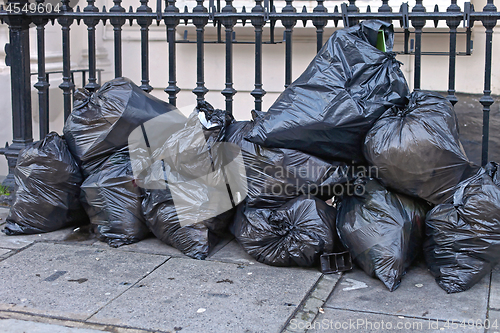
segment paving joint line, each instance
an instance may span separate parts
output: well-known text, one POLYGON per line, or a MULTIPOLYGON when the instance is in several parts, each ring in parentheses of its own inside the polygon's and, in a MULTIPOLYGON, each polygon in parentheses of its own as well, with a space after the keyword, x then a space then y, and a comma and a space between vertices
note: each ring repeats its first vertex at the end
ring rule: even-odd
POLYGON ((35 242, 33 242, 21 248, 16 249, 2 248, 3 249, 10 250, 10 252, 0 256, 0 262, 5 260, 25 250, 29 248, 35 244, 35 242))
MULTIPOLYGON (((488 292, 488 296, 486 310, 486 319, 488 319, 489 321, 490 306, 491 290, 493 274, 493 270, 490 271, 489 279, 488 292)), ((484 332, 486 333, 488 331, 485 327, 483 331, 484 332)))
POLYGON ((382 312, 378 312, 366 310, 358 310, 352 309, 340 308, 329 306, 325 306, 325 308, 333 310, 338 310, 345 311, 362 313, 379 315, 383 315, 397 317, 403 317, 406 319, 417 319, 426 321, 431 320, 442 322, 458 323, 462 323, 463 321, 464 320, 459 320, 455 319, 455 320, 435 318, 417 316, 413 316, 402 314, 386 313, 382 312))
MULTIPOLYGON (((330 282, 326 274, 322 274, 306 295, 301 302, 290 316, 283 326, 280 332, 283 333, 290 332, 289 328, 290 324, 293 319, 301 320, 301 318, 298 318, 299 314, 313 314, 311 322, 314 322, 319 313, 319 307, 314 307, 314 309, 305 309, 306 304, 311 300, 316 300, 320 302, 322 308, 326 302, 333 292, 335 288, 343 275, 342 273, 334 283, 334 285, 325 297, 321 299, 315 296, 315 293, 321 286, 326 285, 328 286, 330 282)), ((302 331, 305 332, 305 330, 302 331)))
POLYGON ((298 313, 304 306, 307 300, 315 289, 316 289, 319 283, 322 279, 324 275, 325 274, 321 274, 320 276, 306 294, 299 304, 292 313, 287 319, 279 331, 279 332, 283 333, 286 332, 287 328, 289 325, 291 320, 295 318, 298 313))
POLYGON ((120 297, 126 292, 130 290, 143 280, 154 272, 159 268, 169 261, 172 258, 168 257, 170 258, 167 258, 161 263, 148 272, 142 277, 129 287, 115 297, 113 298, 104 305, 97 310, 84 320, 86 322, 94 316, 103 309, 120 297))
POLYGON ((0 310, 0 319, 11 319, 49 324, 81 329, 92 329, 108 331, 112 328, 117 328, 126 330, 124 333, 131 331, 135 333, 139 332, 164 333, 171 333, 170 331, 154 330, 123 325, 110 324, 106 324, 87 322, 83 320, 58 316, 14 310, 0 310), (82 324, 78 325, 68 326, 67 322, 82 324), (40 320, 29 320, 31 319, 38 319, 40 320), (47 319, 45 321, 40 319, 47 319))

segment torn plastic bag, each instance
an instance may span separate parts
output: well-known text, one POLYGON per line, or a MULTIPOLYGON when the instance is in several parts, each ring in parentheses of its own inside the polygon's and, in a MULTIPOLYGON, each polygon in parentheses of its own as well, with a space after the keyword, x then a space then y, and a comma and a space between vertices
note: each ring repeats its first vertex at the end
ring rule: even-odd
POLYGON ((141 209, 142 196, 141 190, 135 183, 129 156, 126 147, 120 151, 111 155, 101 166, 87 177, 81 187, 82 191, 81 200, 92 224, 96 225, 98 239, 107 242, 111 247, 116 247, 137 242, 147 237, 149 233, 141 209))
POLYGON ((328 162, 297 150, 273 148, 265 148, 245 140, 244 136, 252 130, 254 123, 250 121, 240 121, 230 125, 227 130, 226 141, 240 146, 244 162, 248 186, 247 203, 248 207, 268 208, 277 207, 302 194, 311 194, 326 200, 331 198, 335 195, 341 194, 344 190, 344 185, 355 178, 359 168, 340 162, 328 162))
POLYGON ((426 240, 424 244, 424 252, 427 265, 440 287, 449 293, 461 292, 469 289, 482 279, 500 260, 500 186, 491 179, 499 176, 494 163, 486 166, 486 170, 482 169, 474 176, 462 182, 454 194, 452 202, 439 205, 429 212, 426 219, 426 240))
POLYGON ((83 180, 79 167, 69 151, 65 141, 57 133, 52 132, 43 139, 24 149, 19 155, 15 171, 15 199, 9 213, 6 226, 3 230, 7 235, 31 234, 54 231, 69 226, 88 223, 88 218, 79 201, 80 187, 83 180))
POLYGON ((400 194, 388 191, 377 180, 360 178, 355 181, 355 186, 350 195, 343 197, 338 210, 337 221, 337 230, 343 245, 348 248, 355 262, 359 266, 370 276, 379 278, 390 291, 395 290, 399 285, 406 270, 419 253, 423 239, 425 217, 429 207, 425 202, 400 194))
POLYGON ((395 105, 404 105, 404 99, 409 93, 406 81, 392 50, 394 37, 392 25, 378 20, 367 20, 355 26, 336 31, 318 53, 304 73, 287 88, 264 115, 256 120, 256 125, 247 136, 250 141, 266 147, 272 147, 296 149, 327 159, 363 162, 363 141, 366 134, 375 122, 386 110, 395 105), (383 30, 387 52, 379 51, 376 47, 379 30, 383 30))
POLYGON ((335 221, 336 209, 328 205, 323 201, 313 196, 309 197, 302 195, 291 200, 278 208, 253 208, 243 204, 238 207, 237 214, 231 227, 232 232, 245 251, 261 263, 276 266, 299 266, 306 267, 318 264, 321 254, 332 252, 336 243, 335 221))
MULTIPOLYGON (((142 207, 148 225, 157 238, 170 245, 175 247, 188 256, 198 259, 205 259, 218 240, 216 236, 227 231, 227 226, 232 220, 236 205, 243 200, 246 194, 246 179, 240 177, 244 176, 244 167, 239 149, 233 145, 223 142, 227 125, 234 119, 226 111, 214 110, 209 103, 200 103, 196 109, 187 120, 184 128, 168 136, 161 147, 150 147, 152 165, 148 167, 142 182, 145 189, 145 197, 142 207)), ((150 135, 146 135, 141 144, 138 136, 136 146, 144 145, 150 135)), ((138 161, 136 172, 140 172, 145 163, 138 161)))
POLYGON ((419 197, 435 204, 443 203, 452 196, 454 187, 462 180, 477 172, 468 159, 459 139, 458 124, 456 115, 450 102, 437 93, 425 91, 415 91, 409 98, 408 106, 401 108, 394 108, 387 111, 376 123, 366 136, 364 150, 366 158, 370 164, 378 168, 379 177, 386 186, 400 192, 419 197))
POLYGON ((127 78, 117 78, 104 84, 97 92, 91 93, 80 88, 75 94, 74 108, 67 120, 64 129, 64 136, 72 153, 81 167, 85 177, 98 167, 110 155, 127 146, 129 134, 138 126, 149 120, 174 109, 172 105, 160 100, 145 92, 127 78))

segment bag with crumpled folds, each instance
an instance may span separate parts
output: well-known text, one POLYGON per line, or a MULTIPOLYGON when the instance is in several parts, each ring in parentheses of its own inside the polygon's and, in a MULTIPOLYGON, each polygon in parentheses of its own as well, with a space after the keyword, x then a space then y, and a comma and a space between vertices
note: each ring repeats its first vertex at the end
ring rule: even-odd
POLYGON ((296 149, 312 155, 328 159, 350 162, 364 162, 363 151, 363 143, 365 135, 379 117, 388 109, 396 105, 404 105, 406 97, 409 93, 407 83, 393 52, 394 34, 392 24, 377 20, 366 20, 358 25, 338 30, 332 35, 315 57, 302 75, 286 88, 267 112, 257 119, 255 126, 246 137, 252 142, 267 147, 296 149), (384 38, 386 53, 376 48, 380 30, 384 38))
POLYGON ((259 262, 275 266, 297 266, 308 267, 317 264, 322 253, 332 253, 338 242, 335 230, 335 223, 336 209, 314 196, 301 195, 276 208, 257 208, 242 204, 238 207, 237 214, 230 228, 235 237, 244 250, 259 262))
POLYGON ((79 201, 80 187, 83 180, 79 167, 69 151, 65 141, 57 133, 52 132, 43 139, 24 149, 19 155, 14 175, 15 179, 15 199, 8 215, 4 232, 8 235, 31 234, 53 231, 70 226, 88 223, 88 218, 79 201))
POLYGON ((302 194, 314 195, 324 200, 331 199, 335 194, 344 192, 344 185, 353 180, 359 171, 356 167, 340 162, 330 162, 297 150, 281 148, 265 148, 244 139, 245 135, 251 131, 254 125, 253 121, 240 121, 230 124, 227 130, 226 141, 235 144, 240 148, 245 166, 245 174, 241 176, 247 179, 248 189, 246 204, 250 207, 266 208, 279 207, 294 198, 302 194))
POLYGON ((374 178, 358 178, 354 183, 354 188, 350 194, 343 197, 338 208, 337 223, 337 230, 343 244, 349 251, 355 263, 363 269, 365 273, 382 281, 391 292, 398 287, 406 270, 419 253, 423 239, 425 216, 430 207, 423 201, 387 190, 374 178))
POLYGON ((142 90, 130 80, 122 77, 106 82, 97 92, 91 93, 83 89, 78 89, 75 93, 74 107, 64 126, 64 136, 71 152, 82 169, 85 178, 112 154, 117 152, 127 146, 130 133, 145 122, 175 109, 172 105, 158 99, 142 90))
POLYGON ((375 124, 366 136, 364 150, 365 156, 369 163, 378 168, 378 176, 387 187, 409 195, 416 196, 435 204, 443 203, 452 196, 454 187, 462 180, 476 173, 478 168, 473 165, 468 159, 459 138, 458 121, 452 105, 448 100, 437 93, 426 91, 415 91, 409 97, 408 104, 403 108, 393 108, 387 111, 375 124))
POLYGON ((234 120, 227 111, 215 109, 207 102, 200 102, 195 110, 187 120, 185 126, 168 137, 162 146, 152 149, 152 164, 143 180, 145 196, 142 206, 147 224, 155 236, 167 244, 175 247, 188 256, 198 259, 205 259, 219 240, 219 236, 227 232, 227 227, 233 217, 236 205, 243 200, 246 186, 245 179, 238 179, 243 166, 236 156, 230 156, 234 151, 225 146, 224 138, 227 126, 234 120), (243 181, 245 186, 238 187, 243 181))
POLYGON ((480 169, 477 174, 460 183, 452 198, 449 202, 437 206, 428 213, 426 220, 426 240, 424 244, 424 252, 427 265, 440 287, 449 293, 461 292, 469 289, 487 275, 500 260, 500 171, 497 163, 488 163, 485 167, 480 169))
POLYGON ((107 242, 112 248, 137 242, 147 237, 150 233, 142 214, 141 207, 143 196, 140 188, 136 185, 128 152, 125 148, 108 157, 99 168, 95 170, 86 178, 81 187, 81 200, 92 224, 96 226, 96 232, 99 240, 107 242))

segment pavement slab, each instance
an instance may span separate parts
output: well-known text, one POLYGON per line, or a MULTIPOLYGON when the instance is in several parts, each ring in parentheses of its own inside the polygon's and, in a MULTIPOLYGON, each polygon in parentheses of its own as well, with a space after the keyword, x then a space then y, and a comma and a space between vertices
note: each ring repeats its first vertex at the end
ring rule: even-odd
POLYGON ((316 284, 322 274, 316 269, 282 268, 260 265, 247 265, 177 258, 172 258, 140 282, 139 286, 132 288, 109 304, 87 321, 104 324, 121 325, 125 324, 131 327, 163 331, 207 332, 280 332, 283 326, 316 284))
POLYGON ((342 274, 331 274, 327 275, 323 275, 318 282, 314 289, 303 303, 301 308, 296 312, 294 316, 289 322, 286 328, 285 332, 296 332, 300 333, 306 331, 307 323, 312 323, 318 314, 324 311, 323 307, 330 294, 334 289, 342 274))
POLYGON ((490 298, 489 305, 490 309, 495 309, 500 311, 500 266, 497 265, 492 271, 491 277, 491 281, 490 298))
POLYGON ((0 225, 4 224, 9 213, 10 209, 8 208, 0 207, 0 225))
MULTIPOLYGON (((118 247, 116 250, 122 251, 153 254, 164 255, 174 257, 182 257, 189 258, 183 254, 175 248, 164 243, 158 239, 154 237, 150 237, 139 242, 118 247)), ((109 245, 105 242, 99 241, 95 241, 91 246, 98 248, 109 248, 109 245)))
POLYGON ((486 333, 500 333, 500 311, 494 310, 490 310, 488 316, 487 322, 483 322, 484 327, 486 327, 485 332, 486 333))
POLYGON ((170 257, 145 254, 139 254, 109 249, 98 249, 87 246, 43 243, 36 243, 30 247, 0 262, 0 274, 3 282, 0 286, 0 309, 56 316, 73 319, 84 320, 124 292, 168 259, 170 257))
POLYGON ((63 241, 72 233, 75 228, 73 227, 63 229, 52 232, 38 234, 24 235, 18 235, 8 236, 2 232, 0 232, 0 248, 17 250, 25 247, 36 242, 45 241, 63 241))
POLYGON ((211 256, 207 259, 209 260, 248 265, 254 265, 254 264, 266 266, 265 264, 260 263, 247 253, 245 251, 237 241, 235 238, 226 245, 216 253, 211 256))
POLYGON ((369 277, 361 270, 357 268, 350 272, 345 273, 337 285, 334 292, 325 305, 327 308, 335 309, 357 311, 427 319, 452 320, 458 321, 479 320, 484 320, 486 315, 490 280, 487 276, 468 291, 452 294, 448 294, 439 287, 423 262, 419 262, 418 264, 410 268, 402 280, 401 284, 395 291, 391 292, 377 279, 369 277))
MULTIPOLYGON (((152 254, 165 255, 173 257, 190 258, 177 249, 164 243, 156 237, 152 236, 148 238, 136 243, 120 246, 117 250, 152 254)), ((227 244, 232 239, 222 239, 214 248, 209 255, 209 256, 213 255, 227 244)), ((95 241, 91 244, 96 247, 103 248, 110 247, 107 243, 99 241, 95 241)))
POLYGON ((0 319, 0 332, 5 333, 71 333, 98 333, 102 331, 92 329, 78 328, 69 327, 51 324, 41 323, 36 322, 13 319, 0 319))
MULTIPOLYGON (((355 312, 348 310, 329 309, 327 307, 323 312, 319 314, 315 321, 291 321, 290 327, 299 329, 305 327, 310 329, 306 332, 323 333, 343 332, 350 333, 369 333, 392 332, 447 332, 444 328, 445 322, 438 322, 430 320, 411 318, 401 316, 377 314, 364 312, 355 312)), ((459 330, 448 331, 451 332, 463 332, 459 330)), ((475 332, 470 330, 467 332, 475 332)))

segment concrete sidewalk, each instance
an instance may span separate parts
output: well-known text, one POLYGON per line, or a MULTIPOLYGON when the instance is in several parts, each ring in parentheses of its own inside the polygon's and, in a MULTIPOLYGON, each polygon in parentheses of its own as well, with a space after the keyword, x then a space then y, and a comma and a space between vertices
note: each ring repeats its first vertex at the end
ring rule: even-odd
MULTIPOLYGON (((441 290, 423 264, 419 262, 411 268, 398 289, 391 294, 379 280, 370 278, 358 269, 344 274, 322 275, 317 269, 280 268, 263 265, 250 258, 234 240, 224 240, 205 262, 187 258, 178 251, 153 238, 135 244, 113 249, 83 233, 74 233, 71 228, 47 234, 23 236, 0 236, 0 332, 12 333, 25 332, 47 333, 140 332, 336 332, 384 332, 391 331, 410 332, 500 332, 500 270, 493 271, 492 276, 484 279, 469 291, 451 295, 441 290), (487 318, 492 328, 485 331, 483 324, 487 318)), ((0 223, 4 223, 8 210, 0 207, 0 223)))

